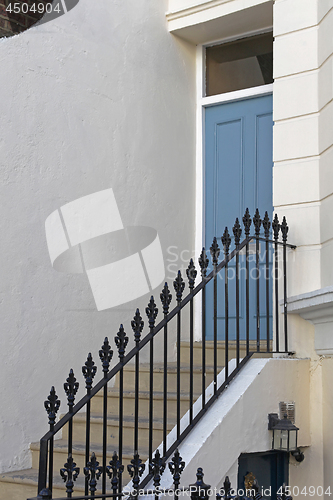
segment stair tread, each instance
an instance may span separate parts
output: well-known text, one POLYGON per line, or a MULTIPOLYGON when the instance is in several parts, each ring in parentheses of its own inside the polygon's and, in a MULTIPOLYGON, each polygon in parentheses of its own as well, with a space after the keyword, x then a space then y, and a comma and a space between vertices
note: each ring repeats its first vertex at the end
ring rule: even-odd
MULTIPOLYGON (((126 398, 131 399, 135 399, 135 390, 124 390, 122 395, 126 398)), ((108 396, 119 396, 119 388, 112 387, 108 389, 108 396)), ((150 391, 139 391, 139 399, 149 399, 150 395, 150 391)), ((154 399, 162 400, 164 399, 164 395, 163 391, 154 391, 154 399)), ((167 400, 177 400, 177 392, 167 392, 167 400)), ((190 396, 189 392, 180 392, 180 401, 184 401, 188 400, 190 396)), ((196 399, 202 394, 200 393, 193 394, 193 398, 196 399)), ((98 396, 103 398, 103 394, 101 391, 94 396, 94 397, 98 396)))
MULTIPOLYGON (((54 451, 63 453, 67 455, 68 441, 64 439, 54 440, 54 451)), ((85 455, 85 442, 73 441, 73 455, 85 455)), ((90 443, 90 453, 95 452, 96 456, 101 456, 103 449, 103 445, 99 443, 90 443)), ((133 459, 133 448, 123 446, 123 459, 133 459)), ((148 448, 143 450, 140 446, 140 457, 145 461, 148 457, 148 448)), ((36 442, 30 444, 30 449, 35 451, 39 451, 40 447, 40 442, 36 442)), ((107 449, 107 455, 111 457, 116 450, 112 447, 109 446, 107 449)))
MULTIPOLYGON (((177 373, 177 362, 168 363, 167 370, 168 374, 171 373, 177 373)), ((154 373, 160 373, 158 372, 164 373, 164 363, 154 363, 154 373)), ((141 363, 140 366, 140 372, 150 372, 150 367, 149 363, 141 363)), ((180 373, 186 373, 190 371, 190 365, 182 362, 182 366, 180 368, 180 373)), ((135 371, 135 364, 129 364, 124 367, 124 371, 133 372, 135 371)), ((202 373, 202 365, 193 365, 193 373, 202 373)), ((206 365, 206 373, 214 373, 214 365, 206 365)), ((222 370, 225 366, 219 365, 217 367, 218 370, 222 370)))
MULTIPOLYGON (((31 468, 13 472, 9 472, 0 474, 0 481, 10 483, 33 485, 37 488, 38 478, 38 470, 31 468)), ((65 485, 63 479, 57 474, 55 474, 53 480, 53 486, 59 488, 59 487, 64 489, 64 496, 66 495, 65 490, 65 485)), ((77 479, 74 484, 74 491, 84 491, 84 479, 83 475, 79 475, 77 479)))
MULTIPOLYGON (((134 427, 134 415, 124 415, 123 422, 125 427, 134 427)), ((98 423, 103 421, 103 416, 99 413, 91 413, 91 423, 98 423)), ((149 419, 145 417, 138 417, 139 428, 147 428, 149 425, 149 419)), ((159 418, 154 418, 153 423, 153 429, 163 429, 163 420, 159 418)), ((107 417, 108 426, 113 424, 118 425, 119 423, 119 419, 117 416, 109 415, 107 417)), ((86 413, 79 413, 74 417, 74 421, 86 422, 86 413)), ((171 430, 176 423, 176 419, 169 418, 167 428, 171 430)))
POLYGON ((31 484, 37 484, 37 481, 38 473, 37 469, 31 469, 26 469, 18 471, 7 472, 3 473, 0 474, 0 481, 13 482, 21 483, 23 482, 31 484))

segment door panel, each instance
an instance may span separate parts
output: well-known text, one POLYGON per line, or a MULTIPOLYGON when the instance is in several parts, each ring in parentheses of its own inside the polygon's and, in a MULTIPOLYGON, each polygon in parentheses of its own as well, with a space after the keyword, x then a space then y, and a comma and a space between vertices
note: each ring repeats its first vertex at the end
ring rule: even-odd
POLYGON ((271 499, 276 499, 277 492, 283 483, 288 484, 288 468, 289 458, 287 453, 271 451, 272 452, 241 454, 238 461, 238 491, 245 489, 244 483, 246 482, 246 478, 251 472, 257 480, 260 487, 260 492, 265 493, 264 498, 271 499))
MULTIPOLYGON (((210 247, 214 236, 218 236, 218 244, 222 247, 220 238, 226 225, 233 241, 232 228, 237 217, 241 219, 247 207, 253 217, 256 208, 258 208, 262 218, 266 209, 271 217, 273 212, 272 201, 272 96, 268 95, 209 107, 205 110, 205 244, 207 251, 210 247)), ((230 265, 229 296, 229 340, 235 339, 236 323, 234 261, 230 265)), ((240 323, 241 339, 245 339, 245 256, 240 256, 240 323)), ((224 339, 224 289, 223 272, 218 279, 218 340, 224 339)), ((207 339, 213 339, 213 286, 208 286, 207 291, 207 316, 206 333, 207 339)), ((256 339, 255 279, 250 284, 251 293, 250 314, 250 339, 256 339)), ((265 292, 264 267, 265 263, 264 248, 261 243, 260 274, 260 301, 261 311, 265 310, 265 292)), ((265 339, 266 331, 266 318, 261 315, 260 328, 265 339)), ((255 276, 254 268, 255 254, 250 263, 250 276, 255 276)))

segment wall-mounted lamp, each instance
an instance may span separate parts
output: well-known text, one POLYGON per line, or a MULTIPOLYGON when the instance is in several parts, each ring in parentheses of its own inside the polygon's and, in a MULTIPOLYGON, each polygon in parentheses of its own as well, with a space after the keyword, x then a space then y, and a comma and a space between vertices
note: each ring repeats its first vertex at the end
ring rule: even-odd
POLYGON ((272 413, 268 415, 268 430, 273 430, 272 449, 274 450, 288 452, 290 452, 298 462, 302 462, 304 459, 304 455, 301 451, 297 446, 298 428, 288 419, 286 413, 283 419, 279 419, 277 413, 272 413))

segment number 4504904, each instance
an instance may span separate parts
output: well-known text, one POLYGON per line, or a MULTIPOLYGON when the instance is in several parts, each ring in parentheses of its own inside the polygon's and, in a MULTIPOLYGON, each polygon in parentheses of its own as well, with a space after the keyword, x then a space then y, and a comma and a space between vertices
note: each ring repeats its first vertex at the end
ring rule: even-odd
MULTIPOLYGON (((316 486, 318 487, 313 486, 305 487, 301 488, 297 486, 289 487, 291 486, 285 486, 285 490, 284 490, 287 495, 292 495, 293 497, 302 496, 319 497, 324 495, 326 496, 330 496, 332 495, 330 486, 326 488, 326 490, 321 486, 316 486)), ((277 492, 278 496, 283 494, 283 487, 281 486, 277 492)))
POLYGON ((9 3, 6 9, 7 12, 19 14, 20 13, 26 14, 30 12, 36 13, 37 12, 41 14, 55 12, 60 13, 61 11, 59 2, 54 5, 51 3, 47 3, 45 4, 41 2, 37 2, 30 5, 27 3, 13 2, 15 3, 9 3))

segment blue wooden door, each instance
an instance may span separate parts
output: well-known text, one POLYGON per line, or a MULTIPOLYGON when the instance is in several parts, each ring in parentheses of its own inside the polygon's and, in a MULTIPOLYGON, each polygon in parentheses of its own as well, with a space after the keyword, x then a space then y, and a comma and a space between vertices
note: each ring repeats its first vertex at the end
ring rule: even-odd
MULTIPOLYGON (((226 225, 232 238, 231 250, 234 248, 232 229, 236 216, 241 220, 247 207, 253 217, 256 207, 263 218, 266 209, 271 219, 273 210, 272 201, 272 129, 273 125, 272 114, 272 94, 254 98, 212 106, 205 109, 205 247, 209 250, 214 236, 218 236, 218 244, 222 247, 220 238, 226 225)), ((229 298, 229 339, 235 339, 236 321, 235 283, 233 263, 230 267, 229 298)), ((245 339, 245 257, 240 257, 241 276, 240 289, 240 325, 241 339, 245 339)), ((224 284, 220 276, 218 282, 218 338, 222 340, 224 336, 224 284)), ((255 279, 250 282, 251 291, 250 312, 250 338, 256 339, 256 328, 255 279)), ((213 305, 212 286, 207 291, 207 313, 206 336, 208 340, 213 338, 213 305)), ((263 284, 260 295, 261 311, 264 311, 265 297, 263 284)), ((260 318, 262 332, 266 332, 266 317, 260 318)), ((264 250, 262 246, 260 264, 264 272, 264 250)), ((250 276, 252 276, 251 269, 254 265, 255 255, 250 265, 250 276)), ((263 271, 260 278, 264 278, 263 271)))

